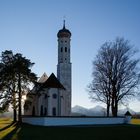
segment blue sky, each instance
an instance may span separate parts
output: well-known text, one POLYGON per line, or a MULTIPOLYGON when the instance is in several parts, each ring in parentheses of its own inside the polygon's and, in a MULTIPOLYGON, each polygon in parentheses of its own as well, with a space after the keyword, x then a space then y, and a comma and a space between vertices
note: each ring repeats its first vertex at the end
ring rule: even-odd
MULTIPOLYGON (((87 86, 90 82, 92 80, 91 76, 92 70, 92 61, 95 57, 100 46, 106 41, 114 40, 117 36, 127 39, 138 49, 140 45, 140 14, 140 0, 0 0, 0 52, 6 50, 13 50, 15 54, 17 52, 21 53, 35 63, 33 70, 39 77, 45 72, 46 72, 48 76, 53 72, 56 74, 57 57, 57 34, 58 30, 62 28, 63 17, 66 16, 66 27, 72 32, 71 45, 72 75, 73 88, 72 99, 72 104, 73 106, 77 104, 88 108, 93 107, 97 104, 95 103, 91 103, 88 97, 87 86)), ((129 106, 136 111, 140 111, 139 107, 140 105, 137 101, 133 101, 129 106)))

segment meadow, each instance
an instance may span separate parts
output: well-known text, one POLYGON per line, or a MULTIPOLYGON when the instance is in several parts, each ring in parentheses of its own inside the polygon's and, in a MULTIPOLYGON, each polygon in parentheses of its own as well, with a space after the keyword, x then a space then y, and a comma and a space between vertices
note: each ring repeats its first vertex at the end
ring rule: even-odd
POLYGON ((13 124, 11 120, 6 118, 4 119, 0 119, 0 140, 58 140, 56 139, 65 140, 137 140, 139 139, 140 125, 140 119, 132 119, 132 124, 130 125, 109 125, 91 126, 85 126, 81 127, 77 126, 65 127, 50 127, 40 126, 36 126, 25 124, 20 125, 14 124, 13 124))

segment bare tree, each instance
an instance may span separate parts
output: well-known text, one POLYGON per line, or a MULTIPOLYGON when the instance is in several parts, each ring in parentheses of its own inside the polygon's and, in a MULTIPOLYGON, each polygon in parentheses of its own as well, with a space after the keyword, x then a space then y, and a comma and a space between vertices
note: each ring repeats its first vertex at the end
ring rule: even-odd
POLYGON ((136 51, 133 51, 133 47, 130 45, 129 41, 125 40, 122 38, 118 38, 113 42, 107 42, 101 46, 96 58, 93 62, 93 74, 92 72, 93 79, 90 85, 89 86, 89 91, 90 99, 97 101, 104 102, 107 106, 107 116, 109 116, 109 111, 111 107, 112 114, 114 117, 117 116, 118 109, 118 105, 124 101, 125 101, 138 93, 137 89, 139 84, 140 78, 140 74, 138 70, 138 64, 140 60, 135 57, 136 51))

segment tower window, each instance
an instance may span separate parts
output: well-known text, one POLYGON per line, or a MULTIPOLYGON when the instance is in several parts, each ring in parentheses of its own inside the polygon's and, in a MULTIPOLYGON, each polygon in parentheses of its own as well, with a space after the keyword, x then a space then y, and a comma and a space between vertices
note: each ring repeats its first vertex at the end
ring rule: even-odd
POLYGON ((67 43, 67 41, 64 42, 67 43))
POLYGON ((61 46, 61 52, 63 52, 63 48, 61 46))
POLYGON ((65 47, 65 52, 67 52, 67 47, 65 47))

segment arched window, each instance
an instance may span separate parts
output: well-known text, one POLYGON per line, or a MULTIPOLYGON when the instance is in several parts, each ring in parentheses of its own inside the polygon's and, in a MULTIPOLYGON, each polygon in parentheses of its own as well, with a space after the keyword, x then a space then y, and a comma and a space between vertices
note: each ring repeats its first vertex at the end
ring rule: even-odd
POLYGON ((65 52, 67 52, 67 47, 65 47, 65 52))
POLYGON ((45 94, 45 99, 47 99, 47 94, 45 94))
POLYGON ((41 105, 40 112, 40 116, 43 116, 43 105, 41 105))
POLYGON ((32 111, 32 116, 35 116, 35 106, 33 106, 32 111))
POLYGON ((57 94, 53 93, 55 94, 52 95, 55 100, 57 98, 57 94))
POLYGON ((45 106, 44 111, 44 116, 48 115, 47 114, 47 108, 45 106))
POLYGON ((56 108, 54 106, 52 109, 52 115, 55 116, 56 116, 56 108))

